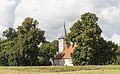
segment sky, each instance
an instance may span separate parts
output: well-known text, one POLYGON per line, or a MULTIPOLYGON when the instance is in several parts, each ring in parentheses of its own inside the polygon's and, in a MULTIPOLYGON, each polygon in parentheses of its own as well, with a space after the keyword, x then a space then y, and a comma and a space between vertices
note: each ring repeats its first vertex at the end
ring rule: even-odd
POLYGON ((103 36, 105 40, 111 40, 116 43, 119 44, 120 42, 120 0, 82 0, 0 0, 0 37, 2 37, 2 32, 8 28, 11 27, 16 29, 23 21, 26 17, 31 17, 37 20, 38 20, 39 24, 38 27, 45 31, 45 36, 47 40, 51 41, 55 39, 56 39, 62 35, 64 27, 64 22, 65 20, 67 31, 68 33, 70 28, 77 20, 79 20, 81 15, 87 12, 90 12, 96 14, 99 19, 98 24, 102 30, 102 38, 103 36))

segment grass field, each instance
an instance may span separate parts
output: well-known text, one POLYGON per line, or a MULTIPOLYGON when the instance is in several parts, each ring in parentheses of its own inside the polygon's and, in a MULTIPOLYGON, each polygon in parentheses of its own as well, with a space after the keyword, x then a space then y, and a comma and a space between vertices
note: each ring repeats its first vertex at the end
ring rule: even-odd
POLYGON ((33 67, 30 66, 26 67, 13 67, 1 66, 0 69, 0 74, 120 74, 120 66, 118 65, 108 65, 106 66, 72 66, 74 67, 70 66, 51 66, 47 67, 49 66, 43 67, 39 66, 33 67))

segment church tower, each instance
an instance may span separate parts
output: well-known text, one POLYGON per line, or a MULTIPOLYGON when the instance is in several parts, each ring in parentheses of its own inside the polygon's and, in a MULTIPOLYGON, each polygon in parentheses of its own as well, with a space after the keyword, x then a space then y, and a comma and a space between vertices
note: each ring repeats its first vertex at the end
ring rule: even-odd
POLYGON ((64 37, 60 37, 59 39, 58 37, 59 45, 59 51, 57 52, 63 52, 63 51, 65 47, 65 41, 64 37))
POLYGON ((62 34, 62 35, 59 39, 58 37, 59 45, 59 51, 57 52, 63 52, 66 45, 66 41, 65 40, 67 32, 66 33, 65 21, 64 23, 64 34, 62 34))

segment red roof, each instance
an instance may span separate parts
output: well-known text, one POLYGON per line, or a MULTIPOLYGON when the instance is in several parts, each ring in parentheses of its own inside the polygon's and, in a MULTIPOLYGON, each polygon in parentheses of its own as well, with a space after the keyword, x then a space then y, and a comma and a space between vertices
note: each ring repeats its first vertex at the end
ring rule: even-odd
POLYGON ((55 59, 71 59, 71 53, 73 53, 74 47, 72 46, 68 47, 65 47, 64 51, 60 53, 58 53, 55 57, 55 59))

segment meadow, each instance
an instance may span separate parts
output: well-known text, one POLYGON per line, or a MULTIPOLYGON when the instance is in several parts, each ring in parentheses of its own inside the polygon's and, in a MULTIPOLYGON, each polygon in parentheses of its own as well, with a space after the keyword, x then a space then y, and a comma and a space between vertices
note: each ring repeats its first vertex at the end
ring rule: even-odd
POLYGON ((30 66, 25 66, 27 67, 19 66, 21 67, 15 66, 14 67, 12 66, 13 67, 7 66, 1 66, 0 69, 0 74, 120 74, 120 66, 118 65, 108 65, 106 66, 32 66, 34 67, 30 66))

